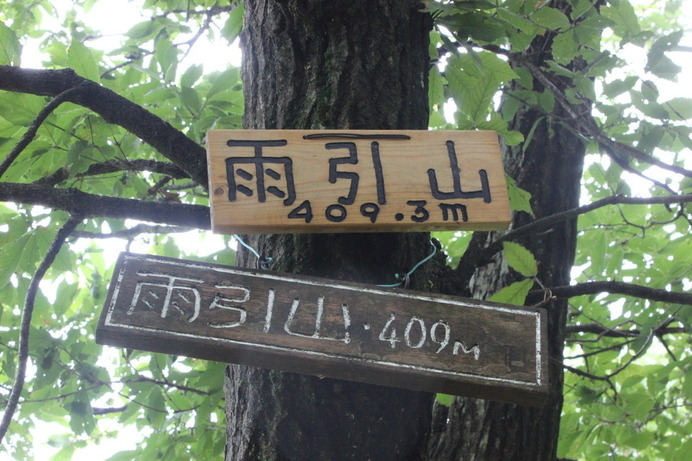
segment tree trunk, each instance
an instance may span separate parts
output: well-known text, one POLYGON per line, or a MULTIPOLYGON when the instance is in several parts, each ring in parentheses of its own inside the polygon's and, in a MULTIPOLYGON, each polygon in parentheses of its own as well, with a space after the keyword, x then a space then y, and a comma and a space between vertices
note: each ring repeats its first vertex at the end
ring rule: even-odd
MULTIPOLYGON (((428 116, 427 93, 429 16, 418 11, 418 2, 407 0, 334 0, 259 0, 246 2, 246 18, 242 38, 246 128, 361 129, 427 129, 428 116)), ((227 460, 264 459, 316 460, 321 459, 420 459, 426 456, 433 396, 429 394, 231 365, 226 382, 227 430, 227 460)), ((393 283, 395 273, 404 272, 429 252, 428 234, 378 234, 298 235, 247 236, 247 241, 262 253, 275 259, 273 270, 370 283, 393 283)), ((412 288, 423 289, 434 284, 444 260, 441 255, 412 279, 412 288)), ((240 251, 238 264, 255 266, 254 257, 240 251)))
MULTIPOLYGON (((449 408, 435 404, 433 432, 430 447, 431 459, 443 461, 454 459, 473 460, 553 460, 556 455, 563 390, 563 353, 567 307, 566 299, 543 303, 548 313, 548 323, 550 395, 547 405, 541 408, 532 408, 481 400, 457 398, 449 408)), ((540 111, 524 106, 516 115, 510 128, 528 134, 536 123, 533 141, 527 146, 521 145, 503 148, 506 173, 517 181, 517 185, 532 194, 532 209, 537 219, 578 206, 585 144, 567 128, 545 117, 540 111)), ((518 241, 535 255, 539 268, 538 279, 546 287, 568 285, 576 247, 576 219, 518 241)), ((474 299, 484 299, 503 287, 522 278, 506 266, 497 254, 493 262, 477 269, 470 282, 469 293, 474 299)), ((554 37, 548 35, 537 40, 523 58, 540 67, 549 57, 545 51, 554 37)), ((476 232, 469 247, 473 251, 479 251, 495 240, 499 234, 476 232)), ((513 215, 512 229, 520 227, 533 219, 527 213, 519 212, 513 215)), ((554 114, 556 119, 568 120, 567 114, 557 106, 554 114)), ((526 303, 531 305, 543 302, 543 296, 530 296, 526 303)), ((541 83, 534 81, 534 89, 541 92, 541 83)), ((517 65, 512 57, 509 63, 517 65)), ((586 104, 582 109, 589 110, 586 104)))

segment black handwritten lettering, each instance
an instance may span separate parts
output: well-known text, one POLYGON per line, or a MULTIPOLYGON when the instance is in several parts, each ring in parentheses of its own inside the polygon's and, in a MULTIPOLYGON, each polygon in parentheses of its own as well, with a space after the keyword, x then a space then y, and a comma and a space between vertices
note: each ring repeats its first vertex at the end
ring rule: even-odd
POLYGON ((419 223, 425 222, 429 219, 430 215, 428 211, 424 206, 428 203, 424 200, 408 200, 407 204, 415 207, 414 214, 411 218, 412 221, 419 223))
POLYGON ((345 220, 347 216, 347 211, 345 207, 341 205, 337 204, 333 204, 326 208, 325 215, 328 220, 332 222, 341 222, 345 220))
POLYGON ((350 164, 354 165, 358 163, 357 151, 355 143, 349 142, 343 142, 339 143, 328 143, 324 146, 330 150, 344 148, 348 149, 349 153, 349 157, 329 158, 329 183, 334 184, 339 178, 348 179, 351 181, 348 194, 347 196, 338 197, 338 202, 343 205, 349 205, 354 203, 358 189, 359 181, 359 175, 354 172, 338 171, 337 166, 344 164, 350 164))
POLYGON ((236 175, 245 180, 255 179, 258 202, 263 203, 267 200, 267 192, 283 200, 283 205, 288 206, 294 203, 296 196, 293 174, 292 158, 288 157, 262 157, 264 147, 280 147, 288 145, 286 140, 228 140, 226 144, 230 147, 254 147, 254 157, 232 157, 226 158, 226 174, 228 186, 228 200, 232 202, 237 199, 237 191, 249 197, 253 195, 253 190, 245 185, 237 184, 236 175), (267 166, 278 165, 283 167, 285 182, 285 191, 275 185, 266 186, 265 181, 267 176, 275 181, 280 181, 281 173, 267 166), (242 168, 237 168, 238 165, 254 165, 254 174, 242 168))
POLYGON ((374 224, 380 211, 380 207, 377 204, 370 202, 361 205, 360 210, 361 214, 365 217, 370 219, 370 222, 374 224))
POLYGON ((292 210, 288 215, 288 219, 303 219, 306 223, 310 223, 313 218, 313 214, 311 204, 309 200, 304 200, 300 205, 292 210))
POLYGON ((444 221, 448 221, 450 210, 452 214, 452 220, 455 222, 459 221, 459 213, 461 213, 461 217, 463 222, 467 222, 468 218, 467 209, 465 205, 461 204, 454 204, 440 203, 439 206, 442 212, 442 216, 444 221))
POLYGON ((446 143, 452 176, 453 192, 441 192, 439 188, 436 171, 432 168, 427 170, 431 190, 433 197, 440 200, 482 198, 486 204, 491 202, 491 197, 487 173, 484 169, 479 170, 479 175, 481 182, 481 190, 472 191, 466 192, 462 190, 461 179, 461 173, 453 141, 447 141, 446 143))
POLYGON ((378 204, 382 205, 386 204, 386 195, 385 191, 382 165, 380 157, 379 146, 379 142, 371 142, 371 149, 374 171, 375 171, 376 185, 377 194, 378 200, 378 204))

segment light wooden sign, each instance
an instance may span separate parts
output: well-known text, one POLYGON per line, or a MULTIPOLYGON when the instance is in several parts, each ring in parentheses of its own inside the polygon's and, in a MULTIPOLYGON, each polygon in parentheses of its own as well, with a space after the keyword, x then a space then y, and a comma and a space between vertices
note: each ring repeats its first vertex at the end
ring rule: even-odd
POLYGON ((543 310, 415 292, 248 270, 183 260, 123 253, 117 264, 96 333, 98 343, 391 386, 489 399, 521 404, 538 405, 545 401, 548 389, 547 366, 546 315, 543 310))
POLYGON ((213 231, 221 233, 285 233, 453 230, 505 230, 510 222, 510 209, 497 136, 494 131, 382 131, 233 130, 209 130, 207 136, 212 224, 213 231))

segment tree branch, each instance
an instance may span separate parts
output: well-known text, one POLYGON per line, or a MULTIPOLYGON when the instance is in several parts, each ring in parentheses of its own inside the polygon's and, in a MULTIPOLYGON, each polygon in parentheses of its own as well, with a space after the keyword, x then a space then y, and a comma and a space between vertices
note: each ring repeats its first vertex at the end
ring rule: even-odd
POLYGON ((95 416, 99 416, 108 414, 124 412, 128 407, 129 406, 125 405, 121 407, 100 408, 96 407, 92 407, 93 413, 95 416))
MULTIPOLYGON (((166 175, 176 179, 181 179, 190 177, 184 171, 174 164, 145 159, 125 160, 116 159, 100 163, 92 164, 85 172, 75 175, 75 178, 80 178, 106 174, 123 171, 148 171, 166 175)), ((66 180, 70 177, 70 168, 62 167, 50 175, 38 180, 33 183, 37 185, 52 186, 56 185, 66 180)))
POLYGON ((98 233, 82 231, 77 231, 72 234, 78 238, 104 239, 111 238, 124 238, 128 239, 143 233, 158 234, 164 234, 186 232, 193 230, 192 228, 172 226, 166 226, 142 224, 139 224, 134 227, 110 233, 98 233))
POLYGON ((688 203, 692 202, 692 194, 655 197, 628 197, 620 195, 614 195, 583 206, 550 215, 533 221, 525 225, 510 231, 500 236, 485 248, 476 248, 472 251, 466 251, 462 256, 456 270, 457 276, 468 280, 477 267, 487 264, 494 255, 502 250, 504 241, 513 241, 521 237, 545 230, 570 219, 605 206, 618 204, 641 205, 688 203))
POLYGON ((4 90, 44 96, 56 96, 69 90, 75 90, 65 96, 64 100, 80 105, 93 111, 103 117, 107 122, 119 125, 140 138, 178 166, 190 177, 204 187, 208 187, 206 159, 205 149, 168 123, 145 109, 110 90, 94 82, 79 76, 72 69, 52 70, 22 69, 14 66, 0 66, 0 90, 4 90))
POLYGON ((666 163, 633 147, 614 140, 605 135, 598 126, 594 117, 590 112, 578 112, 565 93, 548 75, 545 71, 521 55, 495 45, 482 45, 469 41, 466 46, 478 47, 491 52, 509 57, 527 69, 539 82, 553 93, 556 100, 577 124, 577 132, 583 136, 595 139, 618 164, 625 169, 671 191, 667 185, 647 176, 631 167, 618 156, 615 152, 622 152, 642 161, 687 177, 692 177, 692 171, 666 163))
POLYGON ((83 217, 78 215, 71 217, 59 231, 50 246, 44 258, 33 275, 26 295, 24 309, 22 315, 19 334, 19 343, 17 361, 17 369, 14 382, 0 426, 0 444, 6 434, 17 406, 25 382, 27 363, 29 355, 29 345, 31 321, 33 314, 35 300, 41 280, 55 259, 67 238, 79 223, 83 222, 83 217))
MULTIPOLYGON (((566 334, 590 333, 605 337, 623 338, 628 337, 637 337, 642 334, 641 330, 634 329, 632 330, 625 330, 613 329, 597 323, 588 323, 590 324, 568 325, 566 327, 566 334)), ((687 328, 679 327, 668 327, 655 331, 655 335, 679 334, 688 332, 687 328)))
POLYGON ((606 381, 614 388, 610 382, 610 379, 623 371, 631 364, 640 357, 641 357, 648 348, 653 338, 654 330, 651 330, 647 336, 646 340, 634 354, 622 365, 606 375, 600 376, 589 373, 567 365, 563 364, 564 368, 580 376, 586 377, 593 380, 606 381))
POLYGON ((679 204, 692 202, 692 194, 678 195, 656 197, 628 197, 620 195, 614 195, 583 206, 551 215, 537 220, 504 234, 498 241, 498 243, 505 241, 514 240, 518 237, 546 229, 554 225, 579 216, 586 213, 605 206, 617 204, 643 205, 662 204, 679 204))
POLYGON ((121 381, 117 381, 122 384, 141 383, 148 383, 155 384, 160 386, 164 386, 171 387, 178 390, 182 391, 191 392, 200 395, 209 395, 209 392, 183 385, 179 384, 173 383, 167 380, 159 380, 139 375, 134 379, 119 380, 121 381))
POLYGON ((59 94, 47 104, 43 108, 37 115, 32 122, 25 133, 20 140, 14 147, 0 165, 0 178, 4 175, 14 161, 31 142, 34 138, 38 130, 47 117, 61 104, 67 100, 71 95, 79 90, 79 86, 67 89, 59 94))
POLYGON ((692 294, 679 292, 674 292, 628 283, 613 281, 596 281, 567 286, 561 286, 548 288, 539 291, 547 291, 558 297, 568 298, 578 296, 602 293, 617 294, 634 297, 663 302, 692 305, 692 294))
POLYGON ((118 198, 89 194, 76 189, 60 189, 30 184, 6 183, 0 183, 0 201, 11 201, 17 203, 32 205, 40 205, 55 209, 64 210, 74 214, 80 214, 86 217, 98 217, 122 219, 133 219, 164 224, 201 229, 210 229, 210 221, 209 208, 205 206, 118 198))
POLYGON ((218 15, 225 12, 230 12, 238 6, 238 2, 232 2, 231 4, 224 6, 216 6, 203 10, 175 9, 167 11, 160 15, 153 17, 156 18, 167 17, 172 14, 184 14, 189 16, 196 15, 200 15, 213 16, 218 15))
POLYGON ((554 94, 556 100, 578 125, 582 135, 595 139, 608 153, 612 157, 617 161, 617 152, 621 152, 642 161, 647 163, 687 177, 692 177, 692 171, 673 165, 666 163, 639 150, 631 146, 619 142, 612 139, 607 136, 599 129, 595 120, 591 113, 583 112, 581 113, 577 112, 564 93, 549 77, 543 70, 528 60, 515 55, 514 57, 517 62, 528 69, 533 76, 554 94))

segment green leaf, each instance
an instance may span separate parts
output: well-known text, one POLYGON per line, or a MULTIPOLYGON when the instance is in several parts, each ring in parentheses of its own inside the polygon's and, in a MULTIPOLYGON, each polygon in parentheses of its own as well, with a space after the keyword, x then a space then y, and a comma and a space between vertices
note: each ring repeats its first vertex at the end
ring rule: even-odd
POLYGON ((505 177, 508 189, 508 195, 511 209, 515 211, 523 211, 530 214, 533 218, 534 215, 530 203, 532 197, 530 193, 518 187, 515 180, 509 176, 505 174, 505 177))
POLYGON ((579 18, 594 7, 593 1, 587 0, 576 0, 572 2, 572 10, 570 14, 573 21, 579 18))
POLYGON ((632 5, 626 0, 610 0, 608 6, 600 8, 601 14, 612 21, 612 26, 613 30, 618 36, 622 37, 626 40, 630 40, 634 36, 641 32, 641 28, 635 11, 632 5))
POLYGON ((502 132, 498 131, 498 135, 502 136, 504 143, 508 146, 514 146, 518 145, 524 141, 524 137, 522 133, 518 131, 512 130, 503 130, 502 132))
POLYGON ((142 39, 148 36, 154 32, 156 28, 154 22, 151 20, 146 20, 148 21, 141 22, 133 26, 126 34, 129 38, 136 40, 142 39))
POLYGON ((558 34, 553 41, 552 47, 554 59, 556 63, 567 65, 576 57, 578 49, 579 41, 574 30, 568 30, 568 31, 558 34))
POLYGON ((446 407, 450 407, 454 400, 454 396, 445 394, 437 393, 436 396, 436 402, 446 407))
POLYGON ((66 401, 68 410, 70 413, 70 427, 75 434, 80 434, 84 433, 89 434, 92 432, 96 425, 91 404, 86 393, 83 392, 78 394, 73 398, 66 401))
POLYGON ((512 70, 508 63, 498 58, 494 53, 482 52, 473 55, 467 54, 460 56, 455 56, 451 58, 445 74, 449 83, 450 90, 461 112, 472 122, 471 126, 475 128, 477 124, 485 120, 492 107, 493 98, 502 83, 517 77, 516 73, 512 70))
POLYGON ((131 461, 138 458, 138 451, 121 451, 106 459, 105 461, 131 461))
POLYGON ((232 10, 222 30, 221 29, 221 34, 224 38, 230 42, 232 42, 236 39, 239 34, 241 30, 243 25, 244 9, 244 5, 242 2, 238 2, 237 6, 232 10))
MULTIPOLYGON (((240 83, 239 71, 235 67, 224 71, 214 77, 212 85, 207 94, 207 100, 218 94, 231 89, 235 85, 240 83)), ((240 87, 238 93, 240 93, 240 87)))
POLYGON ((159 64, 161 73, 166 82, 171 82, 175 79, 178 63, 178 50, 170 40, 166 39, 160 39, 156 41, 155 48, 155 56, 159 64))
POLYGON ((533 90, 533 77, 529 70, 524 67, 519 67, 514 69, 517 76, 515 81, 527 90, 533 90))
POLYGON ((475 40, 486 42, 492 42, 505 36, 505 28, 496 20, 484 14, 473 12, 474 13, 456 14, 443 17, 438 20, 439 23, 444 25, 456 32, 459 37, 464 40, 471 38, 475 40))
POLYGON ((519 30, 528 34, 535 35, 537 29, 533 22, 528 19, 524 16, 516 13, 507 8, 498 8, 497 11, 498 17, 505 21, 515 28, 519 30))
POLYGON ((603 94, 611 98, 614 98, 619 95, 623 93, 632 89, 638 80, 637 76, 629 76, 622 80, 615 80, 611 82, 605 84, 603 88, 603 94))
POLYGON ((68 445, 63 447, 54 455, 50 459, 50 461, 69 461, 73 459, 75 451, 75 445, 68 445))
POLYGON ((5 245, 1 249, 2 257, 0 257, 0 289, 6 286, 9 282, 12 275, 17 272, 18 267, 21 261, 21 257, 26 245, 32 234, 25 234, 25 235, 16 240, 5 245))
POLYGON ((94 161, 94 150, 89 142, 80 140, 71 145, 68 151, 66 166, 70 168, 70 176, 73 177, 81 173, 84 173, 94 161))
POLYGON ((547 29, 556 30, 566 29, 570 27, 570 22, 566 15, 554 8, 550 7, 542 7, 529 16, 536 24, 547 29))
POLYGON ((547 113, 552 113, 554 109, 555 105, 555 97, 551 91, 546 89, 542 92, 537 94, 538 98, 537 98, 540 108, 547 113))
MULTIPOLYGON (((644 430, 638 431, 632 428, 625 437, 621 440, 622 445, 632 447, 639 450, 643 450, 651 444, 654 440, 654 433, 649 431, 644 430)), ((642 400, 647 401, 651 400, 645 396, 642 396, 642 400)))
POLYGON ((14 65, 18 66, 20 63, 21 51, 22 47, 17 36, 13 30, 7 27, 4 23, 0 22, 0 65, 14 65))
POLYGON ((429 102, 431 109, 431 113, 433 107, 437 104, 440 108, 444 102, 444 86, 443 79, 437 66, 432 66, 429 72, 429 77, 428 96, 429 102))
POLYGON ((494 294, 489 299, 489 301, 518 305, 523 305, 528 294, 534 283, 532 279, 526 279, 513 283, 512 284, 503 288, 494 294))
POLYGON ((199 64, 199 65, 196 64, 189 67, 183 74, 181 78, 181 87, 185 88, 186 87, 192 88, 197 81, 202 77, 203 73, 203 65, 199 64))
POLYGON ((504 257, 510 267, 526 277, 533 277, 537 275, 538 271, 537 261, 531 252, 523 246, 517 243, 511 242, 503 242, 503 251, 504 257))
POLYGON ((165 400, 164 399, 161 388, 153 386, 148 396, 147 403, 148 408, 146 412, 148 420, 154 428, 160 428, 163 424, 167 416, 165 400))
POLYGON ((29 126, 36 116, 44 106, 44 99, 38 96, 26 94, 1 91, 0 94, 0 117, 17 126, 29 126))
POLYGON ((96 82, 100 82, 100 77, 99 66, 90 49, 77 40, 73 40, 67 51, 68 61, 68 66, 74 70, 78 74, 83 77, 96 82))
POLYGON ((669 112, 671 119, 678 120, 686 120, 692 118, 692 98, 677 97, 665 102, 663 105, 665 109, 669 112))
POLYGON ((183 87, 180 92, 180 98, 183 103, 187 106, 192 114, 195 115, 199 114, 202 108, 202 102, 200 97, 198 93, 193 88, 187 87, 183 87))

